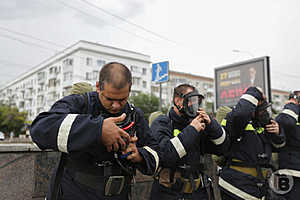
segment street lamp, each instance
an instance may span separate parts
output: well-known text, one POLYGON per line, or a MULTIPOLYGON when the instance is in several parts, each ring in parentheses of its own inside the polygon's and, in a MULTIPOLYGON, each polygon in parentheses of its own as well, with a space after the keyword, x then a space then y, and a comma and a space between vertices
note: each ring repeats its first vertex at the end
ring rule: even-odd
POLYGON ((237 49, 233 49, 232 52, 239 53, 245 53, 249 55, 249 56, 253 58, 254 56, 254 54, 248 51, 241 50, 237 49))

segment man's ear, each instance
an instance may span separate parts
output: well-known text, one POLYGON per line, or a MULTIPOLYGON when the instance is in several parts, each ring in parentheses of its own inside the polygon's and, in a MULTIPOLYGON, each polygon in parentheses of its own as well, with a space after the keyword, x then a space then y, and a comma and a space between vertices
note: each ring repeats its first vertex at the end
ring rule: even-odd
POLYGON ((100 88, 99 81, 97 81, 96 84, 96 90, 99 94, 100 91, 100 88))

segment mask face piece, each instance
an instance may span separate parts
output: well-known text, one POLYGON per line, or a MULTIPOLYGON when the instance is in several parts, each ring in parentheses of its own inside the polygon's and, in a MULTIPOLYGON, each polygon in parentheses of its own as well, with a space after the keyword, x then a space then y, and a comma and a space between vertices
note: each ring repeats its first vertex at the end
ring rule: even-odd
POLYGON ((202 105, 202 101, 204 98, 204 96, 194 91, 194 92, 189 93, 183 96, 184 100, 183 103, 183 112, 187 117, 192 119, 196 117, 197 116, 197 112, 202 105))
POLYGON ((264 101, 261 105, 257 106, 255 113, 255 116, 254 121, 257 125, 261 127, 265 127, 266 125, 271 123, 271 118, 272 120, 271 116, 267 110, 268 107, 271 106, 271 103, 269 103, 266 101, 264 101))

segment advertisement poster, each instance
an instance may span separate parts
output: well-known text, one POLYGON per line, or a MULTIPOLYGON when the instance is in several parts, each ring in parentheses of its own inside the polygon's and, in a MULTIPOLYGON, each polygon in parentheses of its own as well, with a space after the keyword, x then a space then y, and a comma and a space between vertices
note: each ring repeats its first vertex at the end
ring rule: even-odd
POLYGON ((248 87, 253 86, 261 87, 263 90, 269 101, 271 101, 270 88, 269 60, 269 57, 262 57, 260 58, 252 59, 244 62, 236 63, 223 67, 215 68, 215 99, 216 97, 215 111, 221 106, 227 106, 231 107, 235 105, 238 101, 240 97, 246 91, 248 87))

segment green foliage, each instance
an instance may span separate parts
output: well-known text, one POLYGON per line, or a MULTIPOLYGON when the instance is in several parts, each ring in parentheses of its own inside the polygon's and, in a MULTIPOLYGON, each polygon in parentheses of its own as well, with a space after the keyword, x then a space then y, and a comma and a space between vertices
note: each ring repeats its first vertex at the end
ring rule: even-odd
MULTIPOLYGON (((158 111, 159 107, 159 98, 152 94, 151 95, 143 93, 140 93, 136 96, 131 96, 130 98, 130 102, 134 104, 137 107, 141 109, 144 113, 146 119, 148 120, 151 113, 157 111, 158 111)), ((163 112, 164 111, 168 108, 162 108, 163 112)))
POLYGON ((6 134, 9 134, 12 130, 15 134, 15 136, 17 136, 21 133, 23 128, 24 128, 25 121, 27 117, 27 113, 25 112, 19 112, 18 108, 5 105, 0 105, 0 130, 6 134))

